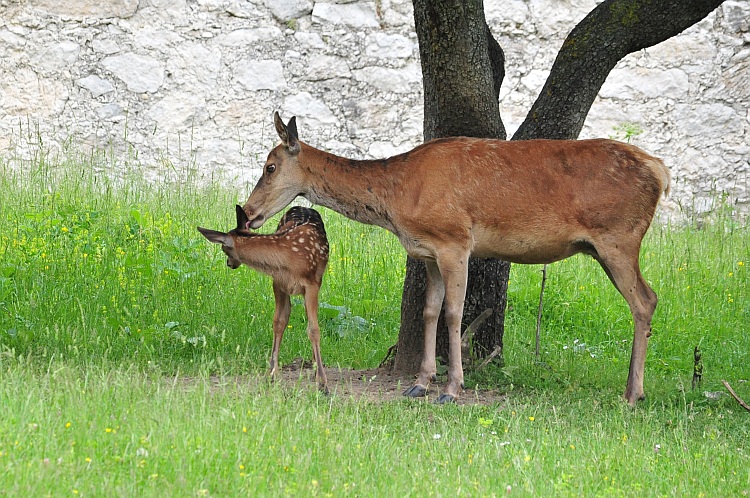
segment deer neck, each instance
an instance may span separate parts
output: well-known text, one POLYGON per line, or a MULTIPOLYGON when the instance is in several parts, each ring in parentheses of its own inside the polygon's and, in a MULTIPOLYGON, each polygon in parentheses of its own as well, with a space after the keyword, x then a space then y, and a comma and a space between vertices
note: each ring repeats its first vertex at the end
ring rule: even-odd
POLYGON ((396 229, 388 206, 390 197, 394 196, 401 176, 400 171, 388 160, 354 160, 340 157, 302 144, 299 166, 304 169, 308 180, 308 189, 304 196, 313 203, 327 207, 351 219, 363 223, 376 225, 396 233, 396 229))
POLYGON ((275 270, 284 266, 283 259, 281 253, 278 249, 278 238, 273 234, 242 233, 234 235, 235 251, 239 260, 243 264, 262 272, 270 274, 275 270))

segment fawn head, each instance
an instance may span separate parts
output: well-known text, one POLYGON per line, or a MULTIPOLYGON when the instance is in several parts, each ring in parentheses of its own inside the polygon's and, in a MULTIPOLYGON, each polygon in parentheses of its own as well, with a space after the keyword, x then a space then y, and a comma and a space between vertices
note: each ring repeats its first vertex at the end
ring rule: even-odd
POLYGON ((296 118, 292 117, 285 126, 279 114, 275 111, 274 116, 275 127, 281 141, 268 155, 262 174, 244 206, 244 210, 249 220, 246 224, 247 228, 259 228, 269 218, 280 211, 298 196, 305 194, 305 183, 303 171, 300 167, 302 148, 298 138, 296 123, 296 118))
POLYGON ((236 228, 227 233, 208 229, 201 227, 197 227, 198 231, 207 239, 212 243, 221 244, 223 252, 227 255, 227 266, 234 270, 241 266, 241 262, 238 256, 235 245, 235 239, 238 234, 247 234, 246 226, 248 219, 244 211, 241 206, 237 205, 236 208, 237 224, 236 228))

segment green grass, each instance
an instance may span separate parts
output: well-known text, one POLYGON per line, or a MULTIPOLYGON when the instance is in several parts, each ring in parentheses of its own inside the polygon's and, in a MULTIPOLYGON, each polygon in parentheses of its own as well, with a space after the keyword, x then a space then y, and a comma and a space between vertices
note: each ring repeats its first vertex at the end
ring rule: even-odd
MULTIPOLYGON (((467 386, 498 389, 508 396, 505 402, 482 406, 436 406, 420 401, 376 403, 363 398, 318 395, 309 381, 295 387, 271 385, 262 377, 270 350, 273 301, 269 279, 247 269, 227 270, 221 252, 203 239, 194 227, 232 228, 234 204, 248 194, 192 181, 147 183, 137 176, 117 174, 100 157, 51 159, 39 155, 31 162, 0 165, 0 496, 394 496, 488 496, 509 494, 523 496, 741 496, 750 494, 750 416, 729 395, 711 402, 702 391, 724 391, 720 379, 727 379, 741 396, 750 401, 750 271, 750 230, 721 211, 708 223, 671 227, 654 226, 645 241, 641 259, 644 275, 660 296, 646 368, 647 400, 632 410, 619 400, 626 379, 632 336, 631 317, 624 302, 592 259, 578 256, 550 266, 543 321, 541 362, 532 356, 541 267, 512 267, 505 341, 505 364, 467 375, 467 386), (704 351, 704 385, 691 391, 694 346, 704 351)), ((322 325, 322 353, 329 367, 376 367, 397 337, 405 257, 395 238, 382 230, 353 223, 323 209, 333 251, 321 298, 328 306, 346 306, 347 314, 327 310, 322 325)), ((281 352, 282 363, 310 355, 302 304, 297 300, 281 352)))
POLYGON ((201 378, 188 383, 126 369, 55 367, 45 371, 6 366, 0 396, 5 411, 0 433, 0 488, 9 496, 103 496, 282 496, 286 495, 389 496, 504 495, 509 485, 514 495, 557 496, 694 496, 698 494, 736 496, 748 491, 748 419, 726 401, 713 406, 658 402, 633 411, 611 396, 602 397, 597 389, 510 395, 508 402, 497 406, 436 406, 423 402, 370 403, 356 399, 325 398, 306 387, 281 389, 261 382, 213 384, 201 378))

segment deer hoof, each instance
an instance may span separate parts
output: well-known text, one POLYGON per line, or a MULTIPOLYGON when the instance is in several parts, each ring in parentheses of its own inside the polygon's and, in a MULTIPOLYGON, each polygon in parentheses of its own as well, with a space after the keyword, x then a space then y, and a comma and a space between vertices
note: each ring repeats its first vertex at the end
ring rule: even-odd
POLYGON ((410 387, 404 391, 403 395, 409 397, 413 397, 413 398, 426 396, 427 392, 427 387, 417 384, 415 384, 410 387))
POLYGON ((631 407, 635 407, 639 401, 642 401, 646 399, 645 393, 637 396, 628 396, 627 394, 623 396, 623 400, 631 407))
POLYGON ((456 403, 456 397, 452 395, 443 393, 445 394, 441 394, 435 402, 437 404, 451 404, 456 403))

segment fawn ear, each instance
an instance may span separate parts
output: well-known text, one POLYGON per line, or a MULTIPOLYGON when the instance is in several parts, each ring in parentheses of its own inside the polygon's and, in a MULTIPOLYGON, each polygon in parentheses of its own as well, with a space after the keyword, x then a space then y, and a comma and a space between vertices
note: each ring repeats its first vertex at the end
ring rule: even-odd
POLYGON ((236 213, 237 225, 237 229, 245 229, 248 222, 249 221, 247 215, 244 210, 240 205, 236 205, 236 213))
POLYGON ((197 227, 198 231, 208 240, 213 243, 225 245, 231 245, 231 237, 227 234, 223 232, 212 230, 207 229, 202 227, 197 227))

